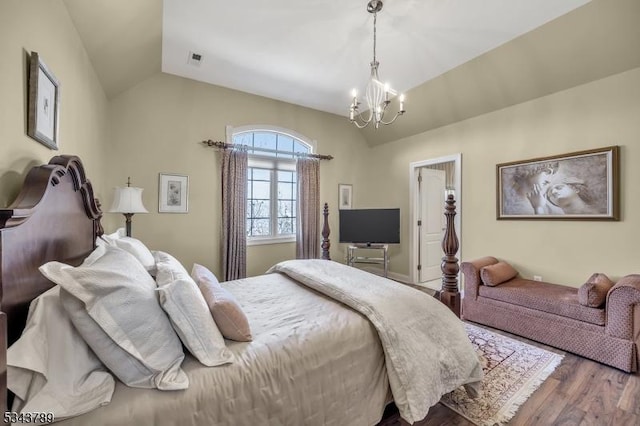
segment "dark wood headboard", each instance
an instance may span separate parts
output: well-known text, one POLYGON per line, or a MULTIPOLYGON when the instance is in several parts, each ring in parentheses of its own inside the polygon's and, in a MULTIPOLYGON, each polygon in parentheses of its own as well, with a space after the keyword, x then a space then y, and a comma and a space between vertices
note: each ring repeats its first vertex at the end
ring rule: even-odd
POLYGON ((46 262, 55 260, 78 266, 94 248, 96 238, 103 233, 100 221, 102 213, 80 159, 75 156, 62 155, 53 157, 48 164, 32 168, 28 173, 21 191, 12 205, 6 209, 0 209, 0 309, 6 317, 0 314, 0 326, 4 335, 0 358, 0 382, 2 409, 6 402, 6 348, 19 337, 24 327, 30 302, 53 285, 39 272, 38 267, 46 262))

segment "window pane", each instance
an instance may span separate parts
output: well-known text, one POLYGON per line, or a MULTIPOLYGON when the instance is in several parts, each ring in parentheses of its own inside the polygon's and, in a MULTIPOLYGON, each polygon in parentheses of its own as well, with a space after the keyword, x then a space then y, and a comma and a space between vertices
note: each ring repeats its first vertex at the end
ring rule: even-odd
POLYGON ((253 236, 270 236, 270 219, 253 219, 252 223, 251 234, 253 236))
POLYGON ((294 178, 295 172, 278 170, 278 181, 281 182, 294 182, 294 178))
MULTIPOLYGON (((259 148, 273 149, 274 150, 277 148, 276 143, 276 134, 269 132, 254 132, 254 147, 259 148)), ((275 156, 275 154, 273 153, 258 152, 261 155, 270 155, 275 156)))
MULTIPOLYGON (((247 219, 250 219, 252 216, 252 200, 248 199, 247 201, 246 214, 247 219)), ((249 226, 249 224, 247 228, 248 230, 249 226)))
POLYGON ((247 219, 246 226, 246 234, 248 237, 252 236, 251 231, 252 231, 252 227, 251 225, 252 221, 251 219, 247 219))
POLYGON ((292 152, 293 150, 294 140, 290 137, 285 135, 279 134, 278 133, 277 144, 277 149, 280 151, 292 152))
POLYGON ((281 218, 289 218, 295 216, 294 206, 295 202, 291 201, 282 200, 278 200, 278 217, 281 218))
POLYGON ((278 185, 278 199, 288 199, 290 200, 294 198, 293 189, 293 184, 289 183, 285 183, 279 182, 278 185))
POLYGON ((268 199, 270 198, 270 182, 258 181, 251 181, 252 187, 251 198, 268 199))
POLYGON ((254 218, 267 218, 267 220, 270 216, 270 200, 250 199, 251 209, 251 217, 254 218))
POLYGON ((278 221, 278 233, 279 235, 288 234, 294 234, 295 232, 294 224, 294 220, 290 218, 279 218, 278 221))
POLYGON ((255 180, 259 180, 270 181, 270 170, 264 169, 253 168, 253 179, 255 180))
POLYGON ((233 136, 233 143, 243 145, 252 146, 253 140, 253 133, 251 132, 249 133, 243 133, 237 134, 233 136))
POLYGON ((294 141, 294 152, 298 152, 309 153, 309 147, 302 143, 298 141, 294 141))

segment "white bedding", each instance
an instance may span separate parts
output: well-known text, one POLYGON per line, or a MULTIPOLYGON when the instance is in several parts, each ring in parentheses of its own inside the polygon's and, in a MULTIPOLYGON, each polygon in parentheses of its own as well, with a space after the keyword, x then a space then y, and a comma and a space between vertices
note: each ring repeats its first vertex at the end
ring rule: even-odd
POLYGON ((431 406, 436 404, 443 395, 463 385, 470 385, 472 395, 479 391, 479 384, 483 376, 481 365, 461 321, 444 305, 428 295, 386 279, 334 262, 322 260, 292 260, 277 264, 269 271, 284 273, 309 287, 340 301, 366 316, 376 328, 384 349, 389 380, 394 400, 403 419, 410 423, 423 419, 431 406))
POLYGON ((379 421, 388 398, 389 386, 382 347, 375 329, 362 315, 279 274, 271 274, 258 277, 222 283, 239 301, 249 320, 254 337, 252 342, 226 342, 234 357, 234 363, 216 367, 205 367, 189 355, 182 365, 190 380, 190 387, 182 391, 164 391, 129 388, 118 382, 111 403, 84 415, 64 421, 59 425, 231 425, 235 426, 274 425, 308 426, 321 425, 373 425, 379 421))

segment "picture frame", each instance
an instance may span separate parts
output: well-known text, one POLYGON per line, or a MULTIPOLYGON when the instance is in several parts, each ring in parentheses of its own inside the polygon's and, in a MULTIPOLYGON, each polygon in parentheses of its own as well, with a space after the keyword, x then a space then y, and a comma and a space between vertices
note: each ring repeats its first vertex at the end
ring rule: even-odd
POLYGON ((353 185, 349 184, 339 184, 338 193, 338 205, 340 210, 347 209, 352 209, 352 205, 353 185))
POLYGON ((58 150, 60 97, 60 84, 54 75, 42 60, 37 52, 31 52, 29 68, 28 91, 28 108, 27 135, 53 150, 58 150))
POLYGON ((513 219, 542 220, 609 220, 616 221, 620 219, 619 174, 619 146, 611 146, 602 148, 499 164, 496 165, 496 207, 498 220, 513 219))
POLYGON ((163 173, 159 173, 158 213, 188 213, 188 202, 189 178, 187 175, 163 173))

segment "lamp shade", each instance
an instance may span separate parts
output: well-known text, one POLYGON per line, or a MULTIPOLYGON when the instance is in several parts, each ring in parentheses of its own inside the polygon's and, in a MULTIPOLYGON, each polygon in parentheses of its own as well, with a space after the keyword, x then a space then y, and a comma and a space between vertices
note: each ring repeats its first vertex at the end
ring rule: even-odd
POLYGON ((116 187, 114 190, 114 200, 109 212, 118 213, 148 213, 142 202, 142 196, 143 188, 133 187, 116 187))

